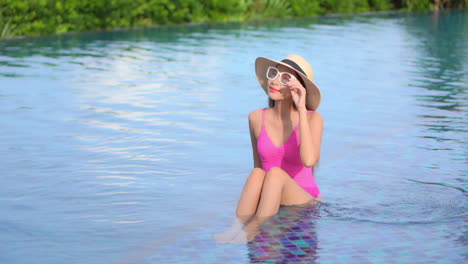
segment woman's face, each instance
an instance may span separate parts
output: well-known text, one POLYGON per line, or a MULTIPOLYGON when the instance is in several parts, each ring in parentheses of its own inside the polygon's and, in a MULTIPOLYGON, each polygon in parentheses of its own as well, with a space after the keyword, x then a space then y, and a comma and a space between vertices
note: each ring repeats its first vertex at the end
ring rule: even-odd
MULTIPOLYGON (((291 94, 290 90, 287 85, 282 84, 280 81, 280 77, 279 75, 273 80, 269 80, 268 78, 268 96, 273 100, 280 100, 289 99, 291 98, 291 94)), ((299 78, 298 77, 294 70, 291 69, 282 65, 277 65, 276 67, 282 74, 282 72, 286 72, 290 73, 297 78, 299 78)))

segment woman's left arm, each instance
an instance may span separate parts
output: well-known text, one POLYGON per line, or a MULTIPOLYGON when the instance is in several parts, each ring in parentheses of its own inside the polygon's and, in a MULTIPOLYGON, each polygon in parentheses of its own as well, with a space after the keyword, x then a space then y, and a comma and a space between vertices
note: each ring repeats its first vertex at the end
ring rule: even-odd
POLYGON ((323 117, 317 112, 308 113, 305 105, 306 95, 306 90, 298 80, 297 78, 294 78, 288 82, 288 86, 291 90, 291 94, 295 105, 299 113, 300 135, 300 154, 303 165, 307 167, 311 167, 315 165, 320 158, 320 154, 323 125, 323 117))
POLYGON ((312 167, 317 163, 320 158, 321 143, 322 139, 323 123, 323 119, 321 115, 317 112, 307 113, 307 109, 303 108, 299 109, 300 135, 300 152, 301 160, 304 166, 308 167, 312 167))

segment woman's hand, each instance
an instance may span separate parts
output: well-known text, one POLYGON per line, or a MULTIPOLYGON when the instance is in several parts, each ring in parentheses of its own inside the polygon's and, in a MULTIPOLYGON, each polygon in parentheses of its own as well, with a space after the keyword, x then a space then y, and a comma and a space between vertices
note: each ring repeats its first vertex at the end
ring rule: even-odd
POLYGON ((295 78, 294 78, 289 81, 287 85, 291 92, 292 97, 297 109, 299 110, 302 109, 306 109, 305 103, 306 95, 306 90, 299 81, 295 78))

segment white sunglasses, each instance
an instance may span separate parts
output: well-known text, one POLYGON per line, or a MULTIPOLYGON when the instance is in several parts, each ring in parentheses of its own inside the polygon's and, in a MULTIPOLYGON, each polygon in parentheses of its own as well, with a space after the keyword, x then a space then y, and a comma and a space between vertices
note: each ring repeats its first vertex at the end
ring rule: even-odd
POLYGON ((267 79, 271 80, 275 80, 279 75, 280 77, 280 83, 284 85, 287 85, 288 82, 293 79, 296 79, 295 76, 288 72, 280 72, 277 68, 273 66, 269 66, 267 70, 266 75, 267 79))

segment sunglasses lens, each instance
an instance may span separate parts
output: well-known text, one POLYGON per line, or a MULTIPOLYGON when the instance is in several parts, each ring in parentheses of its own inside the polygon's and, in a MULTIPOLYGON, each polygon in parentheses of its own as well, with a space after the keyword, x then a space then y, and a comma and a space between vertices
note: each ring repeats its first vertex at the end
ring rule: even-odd
POLYGON ((267 72, 267 78, 271 80, 276 78, 277 74, 278 74, 278 70, 276 68, 270 67, 267 72))
POLYGON ((280 79, 282 84, 286 85, 292 78, 292 75, 288 73, 284 73, 281 75, 281 79, 280 79))

